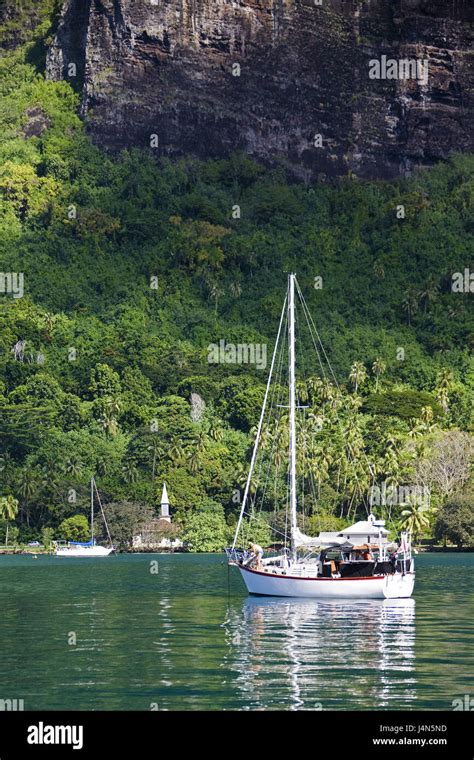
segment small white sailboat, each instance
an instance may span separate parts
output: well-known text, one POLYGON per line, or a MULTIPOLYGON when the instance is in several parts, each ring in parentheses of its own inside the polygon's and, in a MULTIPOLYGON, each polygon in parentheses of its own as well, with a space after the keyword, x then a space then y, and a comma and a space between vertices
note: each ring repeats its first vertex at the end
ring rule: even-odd
POLYGON ((415 579, 414 560, 412 556, 410 535, 402 532, 400 545, 395 553, 394 547, 387 539, 388 533, 382 520, 377 521, 373 515, 339 532, 323 533, 316 537, 306 536, 299 528, 297 522, 296 409, 295 350, 295 286, 308 318, 306 305, 294 274, 290 274, 288 280, 288 292, 284 302, 261 413, 240 513, 232 546, 226 550, 230 566, 237 566, 250 594, 270 596, 345 599, 363 599, 406 598, 412 595, 415 579), (288 320, 289 386, 289 484, 288 529, 285 534, 283 550, 275 556, 263 557, 263 550, 256 544, 251 544, 251 549, 238 548, 237 544, 245 518, 249 518, 246 526, 251 537, 252 508, 248 508, 250 485, 253 477, 278 348, 286 311, 288 320))
POLYGON ((65 545, 56 544, 55 557, 79 558, 104 557, 108 556, 114 551, 107 522, 97 489, 94 478, 91 478, 91 538, 89 542, 78 542, 70 541, 65 545), (95 489, 106 529, 109 542, 109 547, 97 545, 94 538, 94 489, 95 489))

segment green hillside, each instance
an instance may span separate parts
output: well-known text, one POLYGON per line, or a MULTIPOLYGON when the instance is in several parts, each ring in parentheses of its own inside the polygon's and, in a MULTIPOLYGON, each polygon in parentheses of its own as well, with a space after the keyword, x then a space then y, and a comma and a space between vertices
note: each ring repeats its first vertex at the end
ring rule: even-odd
MULTIPOLYGON (((473 409, 472 349, 474 332, 471 290, 453 291, 453 275, 474 269, 474 155, 455 155, 445 164, 398 182, 361 182, 355 179, 311 186, 293 182, 283 167, 269 171, 238 154, 222 161, 158 160, 153 152, 128 151, 112 157, 91 144, 78 114, 78 96, 68 84, 45 81, 41 68, 50 22, 46 14, 39 27, 0 59, 0 339, 0 413, 2 496, 12 495, 20 502, 15 524, 23 540, 34 538, 48 525, 56 531, 63 519, 87 512, 88 479, 94 474, 107 503, 133 502, 142 515, 155 508, 166 479, 177 525, 189 523, 192 514, 201 516, 193 525, 233 525, 267 372, 253 364, 209 364, 209 345, 218 342, 264 344, 271 354, 289 270, 295 271, 340 384, 340 390, 317 382, 318 366, 307 360, 300 390, 314 414, 324 417, 323 433, 313 448, 311 469, 316 498, 307 478, 307 530, 334 525, 340 517, 365 513, 363 497, 372 482, 362 457, 367 457, 377 481, 398 485, 424 481, 432 488, 431 525, 457 499, 472 498, 465 470, 460 467, 448 489, 439 472, 438 463, 468 451, 473 409), (190 393, 199 394, 206 406, 198 422, 191 418, 190 393), (12 292, 18 274, 23 274, 24 293, 12 292)), ((397 505, 386 515, 395 525, 405 507, 397 505)))

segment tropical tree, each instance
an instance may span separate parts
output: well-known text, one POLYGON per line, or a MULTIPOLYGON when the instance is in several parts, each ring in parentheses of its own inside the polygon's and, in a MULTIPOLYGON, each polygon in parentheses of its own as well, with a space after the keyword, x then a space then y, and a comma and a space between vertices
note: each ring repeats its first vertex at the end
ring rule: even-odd
POLYGON ((20 520, 22 520, 23 514, 25 512, 28 526, 30 522, 29 504, 31 500, 39 490, 40 486, 39 471, 30 467, 26 467, 21 471, 19 481, 17 487, 17 492, 20 497, 20 520))
POLYGON ((367 378, 367 373, 365 367, 362 362, 356 361, 352 366, 350 371, 349 378, 350 382, 354 385, 355 392, 357 395, 358 387, 364 383, 367 378))
POLYGON ((19 508, 19 504, 18 500, 11 495, 0 498, 0 517, 6 520, 6 535, 5 544, 8 545, 8 536, 9 522, 15 519, 19 508))
POLYGON ((233 280, 230 285, 230 291, 233 296, 237 298, 241 297, 242 291, 242 287, 240 281, 236 280, 233 280))
POLYGON ((426 314, 428 307, 435 301, 438 296, 439 288, 435 281, 433 275, 431 275, 423 289, 417 295, 424 304, 424 313, 426 314))
POLYGON ((147 451, 151 452, 151 479, 153 482, 155 478, 156 466, 157 458, 164 455, 164 448, 160 438, 156 435, 152 437, 151 442, 147 447, 147 451))
POLYGON ((403 530, 405 530, 412 534, 416 540, 419 534, 425 529, 429 527, 432 517, 437 510, 433 507, 426 505, 413 502, 412 504, 407 504, 401 513, 401 518, 399 522, 399 527, 403 530))
POLYGON ((119 430, 118 419, 122 406, 118 398, 107 396, 100 396, 93 401, 92 408, 93 415, 108 438, 112 438, 116 436, 119 430))
POLYGON ((186 521, 182 538, 184 543, 191 552, 218 552, 223 551, 228 542, 228 528, 225 522, 223 514, 217 512, 205 510, 193 513, 186 521))
POLYGON ((375 385, 375 391, 378 392, 378 386, 380 377, 386 372, 386 364, 382 359, 378 358, 372 363, 372 371, 376 378, 375 385))
POLYGON ((454 494, 439 511, 435 526, 435 536, 437 540, 441 540, 445 542, 448 540, 460 547, 465 546, 474 545, 474 511, 472 498, 472 494, 454 494))
POLYGON ((419 294, 415 289, 411 288, 405 292, 404 297, 402 303, 402 307, 404 311, 406 311, 408 319, 408 325, 411 325, 411 318, 417 313, 419 305, 419 294))
POLYGON ((138 479, 139 475, 136 463, 133 459, 128 458, 122 468, 123 479, 130 484, 135 483, 138 479))
POLYGON ((171 444, 168 451, 169 457, 174 464, 178 463, 182 461, 185 455, 185 449, 181 441, 178 437, 172 438, 171 444))
POLYGON ((438 374, 436 380, 436 397, 443 409, 445 413, 448 411, 450 398, 449 397, 450 390, 454 381, 454 376, 452 371, 444 367, 438 374))
POLYGON ((83 464, 77 455, 73 455, 67 459, 65 465, 65 470, 68 475, 77 476, 81 473, 83 468, 83 464))
POLYGON ((50 550, 52 546, 53 542, 54 533, 54 529, 50 527, 44 527, 41 532, 41 537, 42 543, 46 550, 50 550))
POLYGON ((84 515, 76 515, 62 521, 58 528, 58 532, 61 537, 62 538, 67 541, 84 541, 88 539, 90 535, 90 528, 87 520, 84 515))

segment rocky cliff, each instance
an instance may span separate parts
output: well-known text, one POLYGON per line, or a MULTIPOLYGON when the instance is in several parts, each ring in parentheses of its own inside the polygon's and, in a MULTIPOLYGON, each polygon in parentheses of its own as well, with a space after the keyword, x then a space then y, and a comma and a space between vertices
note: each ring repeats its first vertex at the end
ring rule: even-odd
POLYGON ((267 163, 281 160, 303 179, 352 173, 364 177, 393 176, 446 157, 451 150, 474 150, 473 130, 474 70, 473 37, 474 4, 472 0, 65 0, 56 38, 48 53, 47 72, 50 79, 67 78, 82 90, 84 115, 96 143, 111 149, 133 145, 154 147, 160 155, 191 154, 204 157, 224 155, 240 149, 267 163), (371 78, 371 60, 427 60, 428 78, 371 78))

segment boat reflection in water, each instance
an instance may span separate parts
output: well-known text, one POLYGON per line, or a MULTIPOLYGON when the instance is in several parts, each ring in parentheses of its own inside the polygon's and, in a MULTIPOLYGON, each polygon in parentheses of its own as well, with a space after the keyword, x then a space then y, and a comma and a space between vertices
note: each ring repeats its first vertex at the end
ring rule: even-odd
POLYGON ((229 609, 225 627, 229 648, 225 666, 234 673, 235 683, 246 709, 305 709, 309 710, 342 709, 410 709, 416 706, 415 653, 415 603, 414 599, 330 601, 302 600, 269 597, 250 597, 229 609))

